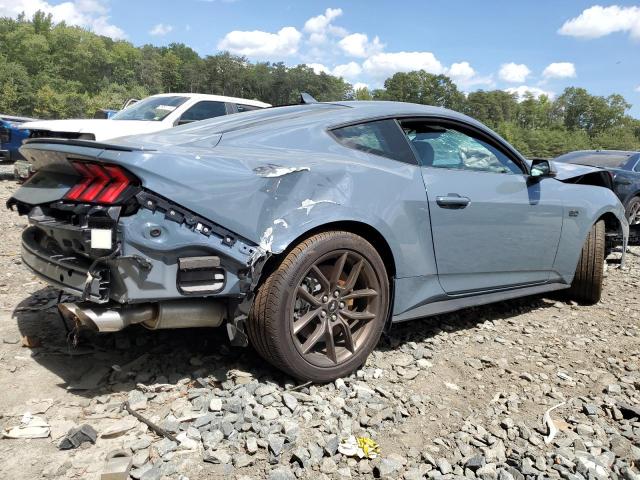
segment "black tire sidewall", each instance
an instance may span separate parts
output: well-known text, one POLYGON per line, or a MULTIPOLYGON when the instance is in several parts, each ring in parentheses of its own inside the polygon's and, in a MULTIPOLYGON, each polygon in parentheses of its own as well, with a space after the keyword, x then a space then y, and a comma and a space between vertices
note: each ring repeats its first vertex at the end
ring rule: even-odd
POLYGON ((629 216, 631 212, 633 206, 640 203, 640 197, 636 196, 629 201, 625 210, 625 216, 629 221, 629 216))
POLYGON ((384 264, 374 247, 362 238, 347 232, 332 232, 335 233, 327 238, 320 234, 312 238, 312 245, 297 255, 290 268, 283 272, 286 280, 286 292, 270 292, 279 295, 277 327, 279 353, 282 359, 296 377, 312 380, 316 382, 327 382, 346 375, 361 366, 375 347, 382 332, 389 308, 389 282, 384 264), (376 318, 377 326, 369 336, 365 343, 355 355, 345 362, 334 367, 319 367, 308 362, 295 347, 290 328, 292 304, 296 297, 296 291, 303 275, 307 273, 317 259, 330 252, 341 249, 350 250, 363 256, 371 265, 378 279, 382 295, 380 307, 381 314, 376 318))

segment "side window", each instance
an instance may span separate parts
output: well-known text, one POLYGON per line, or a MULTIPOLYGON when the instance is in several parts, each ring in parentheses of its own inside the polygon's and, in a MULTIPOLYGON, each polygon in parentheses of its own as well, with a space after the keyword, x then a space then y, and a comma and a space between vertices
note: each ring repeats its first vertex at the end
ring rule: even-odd
POLYGON ((454 169, 495 173, 524 174, 522 168, 505 154, 496 148, 482 140, 453 129, 413 122, 407 122, 402 125, 406 136, 414 147, 422 165, 428 167, 454 169))
POLYGON ((238 110, 238 112, 243 112, 261 109, 261 107, 249 105, 236 104, 236 106, 238 110))
POLYGON ((183 113, 179 120, 178 124, 183 124, 215 117, 226 115, 226 107, 224 102, 210 101, 201 101, 192 106, 183 113))
POLYGON ((407 163, 416 164, 415 158, 407 142, 398 126, 394 120, 380 120, 334 129, 332 132, 338 142, 346 147, 355 149, 382 156, 407 163))
POLYGON ((634 168, 634 172, 640 172, 640 154, 636 156, 636 159, 637 161, 634 168))

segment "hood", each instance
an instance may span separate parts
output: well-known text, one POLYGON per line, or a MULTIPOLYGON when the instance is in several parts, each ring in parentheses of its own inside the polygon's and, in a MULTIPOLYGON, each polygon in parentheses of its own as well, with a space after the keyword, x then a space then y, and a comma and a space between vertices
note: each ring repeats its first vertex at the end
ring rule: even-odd
POLYGON ((148 133, 169 128, 164 122, 152 121, 118 120, 106 119, 70 119, 66 120, 47 120, 22 123, 19 129, 38 130, 44 130, 55 132, 88 133, 95 135, 95 141, 102 141, 124 136, 148 133))

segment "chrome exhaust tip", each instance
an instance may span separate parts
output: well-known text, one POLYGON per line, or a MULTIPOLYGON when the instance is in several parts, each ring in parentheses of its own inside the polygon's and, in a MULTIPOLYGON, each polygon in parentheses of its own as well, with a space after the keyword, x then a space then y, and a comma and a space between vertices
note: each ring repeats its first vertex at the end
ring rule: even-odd
POLYGON ((96 307, 90 304, 61 303, 58 306, 59 311, 64 317, 73 321, 78 324, 100 332, 115 332, 121 330, 130 325, 143 322, 152 319, 155 315, 155 309, 153 304, 118 308, 96 307))
POLYGON ((163 302, 129 305, 96 306, 90 303, 62 303, 57 305, 62 316, 78 325, 84 326, 99 332, 116 332, 134 324, 141 324, 149 330, 200 327, 216 327, 221 325, 226 317, 226 308, 223 302, 207 300, 176 300, 163 302))

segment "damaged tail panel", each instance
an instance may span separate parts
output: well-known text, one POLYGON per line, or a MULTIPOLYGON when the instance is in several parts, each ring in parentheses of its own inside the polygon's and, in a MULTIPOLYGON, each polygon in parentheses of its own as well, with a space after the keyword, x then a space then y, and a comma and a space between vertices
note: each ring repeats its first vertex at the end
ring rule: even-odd
POLYGON ((102 145, 47 144, 40 142, 23 146, 23 152, 34 164, 37 172, 8 200, 8 206, 29 217, 29 225, 21 237, 24 263, 47 282, 85 301, 100 303, 136 304, 196 298, 223 298, 232 305, 240 303, 255 283, 252 278, 262 260, 268 256, 268 252, 257 244, 206 218, 147 189, 144 181, 129 169, 126 161, 102 161, 105 153, 115 154, 113 160, 124 160, 130 150, 102 145))

